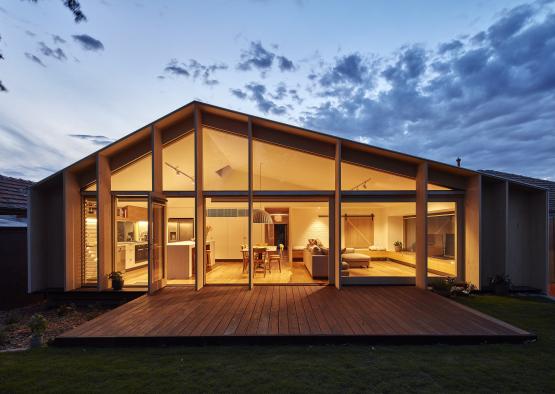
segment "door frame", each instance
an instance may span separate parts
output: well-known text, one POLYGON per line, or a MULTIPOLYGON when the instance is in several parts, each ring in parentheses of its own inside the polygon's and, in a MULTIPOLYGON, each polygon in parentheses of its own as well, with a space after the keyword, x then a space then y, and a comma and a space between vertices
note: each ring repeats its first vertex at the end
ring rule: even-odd
POLYGON ((148 263, 148 293, 153 294, 167 286, 167 204, 167 200, 163 194, 151 192, 148 197, 148 217, 149 221, 148 232, 148 252, 149 256, 148 263), (154 205, 162 206, 162 234, 161 238, 163 255, 162 260, 162 276, 159 280, 153 281, 154 274, 153 272, 154 266, 153 262, 154 258, 154 250, 153 246, 155 225, 154 220, 154 205))

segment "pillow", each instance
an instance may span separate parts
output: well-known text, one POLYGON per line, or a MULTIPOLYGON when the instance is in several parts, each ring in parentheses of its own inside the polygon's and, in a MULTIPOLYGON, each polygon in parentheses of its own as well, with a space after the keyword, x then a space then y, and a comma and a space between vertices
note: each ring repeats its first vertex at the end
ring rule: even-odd
POLYGON ((345 252, 346 254, 346 249, 348 248, 345 248, 341 249, 341 254, 342 256, 345 252))
POLYGON ((355 253, 355 248, 345 248, 345 253, 355 253))
POLYGON ((329 255, 329 248, 325 247, 321 247, 323 248, 319 248, 321 249, 321 253, 324 255, 329 255))

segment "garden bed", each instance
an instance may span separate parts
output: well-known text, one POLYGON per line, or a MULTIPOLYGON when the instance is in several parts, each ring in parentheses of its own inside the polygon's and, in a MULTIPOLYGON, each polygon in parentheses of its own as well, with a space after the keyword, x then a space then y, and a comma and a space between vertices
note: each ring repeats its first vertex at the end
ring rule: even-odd
POLYGON ((7 311, 0 311, 0 350, 10 350, 25 349, 30 346, 31 338, 31 331, 28 325, 31 318, 34 314, 40 314, 47 320, 47 326, 44 335, 45 343, 50 341, 62 333, 78 326, 85 322, 94 318, 111 309, 111 307, 97 304, 83 305, 76 306, 72 304, 60 305, 50 305, 46 302, 37 303, 32 305, 7 311))

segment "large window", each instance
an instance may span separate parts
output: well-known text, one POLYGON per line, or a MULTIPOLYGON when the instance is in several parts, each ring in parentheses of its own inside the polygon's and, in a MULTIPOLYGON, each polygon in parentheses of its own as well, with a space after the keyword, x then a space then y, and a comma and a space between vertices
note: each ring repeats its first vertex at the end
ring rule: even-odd
POLYGON ((323 284, 328 282, 329 268, 329 210, 327 201, 308 201, 304 202, 279 200, 273 201, 255 201, 253 207, 252 239, 253 253, 253 283, 258 284, 274 284, 278 283, 303 284, 323 284))
POLYGON ((206 198, 206 226, 205 233, 206 247, 205 268, 207 284, 248 284, 248 260, 243 259, 248 257, 247 253, 248 237, 248 201, 238 201, 234 199, 220 198, 206 198))
MULTIPOLYGON (((457 244, 456 223, 456 204, 453 202, 432 202, 428 204, 428 229, 427 234, 428 272, 429 276, 448 276, 453 277, 457 276, 456 253, 457 244)), ((404 218, 404 226, 405 230, 404 239, 407 250, 411 251, 415 251, 416 241, 416 220, 414 215, 409 215, 404 218)))
POLYGON ((248 190, 248 142, 247 138, 234 134, 215 130, 208 128, 203 128, 202 132, 203 138, 204 190, 210 191, 227 190, 248 190))
POLYGON ((163 147, 163 189, 167 191, 192 191, 195 187, 194 178, 195 174, 194 155, 194 135, 192 132, 175 140, 163 147))
POLYGON ((415 252, 414 245, 407 245, 403 240, 408 229, 404 218, 415 215, 415 202, 348 202, 342 203, 341 234, 342 232, 341 247, 342 272, 342 277, 397 277, 414 278, 416 274, 415 267, 415 252))
MULTIPOLYGON (((416 183, 415 179, 377 170, 343 161, 341 164, 341 190, 346 191, 383 190, 416 190, 416 183)), ((447 188, 429 183, 428 190, 448 190, 447 188)))
POLYGON ((253 140, 253 190, 333 190, 335 186, 335 179, 334 160, 324 157, 259 141, 253 140))
POLYGON ((149 153, 141 158, 123 167, 112 173, 111 180, 111 190, 116 191, 152 191, 152 155, 149 153))

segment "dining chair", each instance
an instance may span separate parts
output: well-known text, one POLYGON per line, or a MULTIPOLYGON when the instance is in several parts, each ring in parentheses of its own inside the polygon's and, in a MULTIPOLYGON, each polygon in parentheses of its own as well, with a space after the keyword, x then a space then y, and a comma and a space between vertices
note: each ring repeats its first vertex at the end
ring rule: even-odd
POLYGON ((259 248, 255 247, 254 249, 253 247, 253 259, 254 257, 253 263, 255 268, 254 269, 254 273, 259 272, 260 272, 259 269, 262 269, 265 278, 266 274, 267 267, 266 262, 266 248, 259 248))
POLYGON ((243 261, 243 267, 242 272, 244 273, 248 270, 249 258, 249 254, 248 250, 244 250, 246 249, 242 246, 241 248, 243 261))
POLYGON ((268 260, 269 270, 271 274, 271 269, 273 261, 278 263, 279 271, 281 274, 281 265, 282 249, 280 244, 280 248, 278 252, 276 253, 269 254, 268 260))

